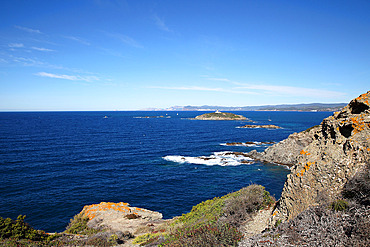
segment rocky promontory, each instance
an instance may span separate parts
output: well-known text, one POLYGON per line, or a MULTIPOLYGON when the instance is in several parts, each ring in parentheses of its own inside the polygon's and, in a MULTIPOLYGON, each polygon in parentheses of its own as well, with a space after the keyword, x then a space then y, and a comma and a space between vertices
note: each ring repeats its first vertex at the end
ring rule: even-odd
POLYGON ((102 202, 98 204, 86 205, 79 214, 76 215, 68 226, 64 234, 71 234, 62 236, 65 246, 71 246, 77 243, 84 245, 92 241, 110 243, 109 245, 124 244, 123 246, 130 246, 133 239, 136 236, 152 232, 155 227, 164 223, 161 213, 141 208, 132 207, 127 203, 122 202, 118 203, 108 202, 102 202), (84 236, 83 240, 80 236, 84 236))
POLYGON ((200 115, 195 117, 196 120, 247 120, 247 118, 241 115, 233 114, 234 113, 221 112, 217 111, 213 113, 208 113, 200 115))
POLYGON ((284 165, 293 166, 297 162, 297 158, 304 147, 311 143, 314 139, 314 135, 320 126, 315 126, 302 132, 290 134, 288 138, 267 148, 266 150, 260 153, 255 150, 248 153, 248 156, 252 158, 263 162, 280 164, 284 165))

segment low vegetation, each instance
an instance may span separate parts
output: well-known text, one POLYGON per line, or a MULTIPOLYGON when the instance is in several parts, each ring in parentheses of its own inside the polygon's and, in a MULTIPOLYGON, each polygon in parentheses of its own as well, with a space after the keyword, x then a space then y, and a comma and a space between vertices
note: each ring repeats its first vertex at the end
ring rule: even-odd
POLYGON ((257 185, 251 185, 236 192, 228 194, 222 197, 217 197, 213 199, 205 201, 193 207, 190 212, 174 219, 166 225, 166 227, 159 232, 140 236, 133 241, 142 246, 152 244, 163 246, 236 246, 242 237, 242 233, 238 229, 241 224, 251 219, 252 215, 259 210, 271 206, 275 203, 275 199, 267 192, 263 186, 257 185))
POLYGON ((24 220, 26 216, 24 215, 19 215, 15 221, 9 218, 3 219, 5 218, 0 217, 0 244, 3 244, 5 246, 21 246, 25 245, 26 246, 33 242, 38 242, 44 244, 49 243, 57 235, 50 235, 41 230, 36 230, 29 225, 24 220))
POLYGON ((328 197, 321 195, 324 199, 320 201, 321 205, 315 207, 311 207, 300 214, 295 218, 287 222, 278 222, 273 230, 266 233, 244 240, 242 246, 352 246, 369 246, 370 226, 370 212, 369 208, 370 188, 370 166, 368 165, 361 170, 351 179, 347 182, 339 199, 332 202, 328 202, 328 197))
POLYGON ((75 234, 80 234, 89 235, 94 234, 98 232, 99 231, 88 227, 86 223, 90 220, 89 219, 88 217, 81 214, 76 214, 73 219, 71 219, 69 224, 66 229, 66 233, 75 234))
POLYGON ((9 218, 3 219, 5 218, 0 217, 0 246, 18 247, 19 246, 97 246, 109 246, 116 245, 119 241, 118 237, 108 233, 106 233, 92 229, 87 227, 87 217, 84 217, 77 215, 72 219, 65 233, 56 234, 48 234, 41 230, 37 230, 33 228, 27 223, 24 220, 26 216, 24 215, 19 215, 15 221, 9 218))
POLYGON ((347 209, 348 207, 348 203, 347 201, 342 199, 339 199, 337 200, 331 204, 331 206, 332 210, 337 211, 343 211, 347 209))

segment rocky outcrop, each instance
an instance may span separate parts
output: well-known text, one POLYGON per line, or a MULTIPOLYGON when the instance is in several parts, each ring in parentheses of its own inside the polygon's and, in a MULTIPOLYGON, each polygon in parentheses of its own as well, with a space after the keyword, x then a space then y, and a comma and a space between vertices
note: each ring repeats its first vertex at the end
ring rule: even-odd
POLYGON ((292 219, 309 207, 319 205, 323 197, 326 200, 333 200, 339 195, 347 181, 362 167, 370 161, 370 107, 369 103, 370 95, 370 91, 353 100, 339 112, 323 120, 319 127, 312 130, 314 138, 310 144, 300 151, 295 163, 285 183, 281 197, 273 214, 273 222, 279 220, 286 221, 292 219))
POLYGON ((158 212, 152 211, 145 209, 135 207, 131 207, 128 203, 119 202, 121 203, 103 202, 99 204, 86 205, 83 209, 80 214, 89 218, 87 225, 90 228, 100 230, 105 230, 127 232, 135 236, 139 230, 149 224, 153 225, 156 223, 162 223, 162 214, 158 212))
POLYGON ((256 160, 259 160, 263 162, 274 163, 291 166, 297 162, 297 159, 302 149, 312 142, 314 139, 314 135, 319 128, 319 126, 315 126, 302 132, 290 134, 288 138, 267 148, 264 152, 258 152, 254 150, 248 153, 248 156, 256 160))
POLYGON ((241 126, 237 128, 259 128, 274 129, 281 129, 281 127, 274 125, 243 125, 245 126, 241 126))

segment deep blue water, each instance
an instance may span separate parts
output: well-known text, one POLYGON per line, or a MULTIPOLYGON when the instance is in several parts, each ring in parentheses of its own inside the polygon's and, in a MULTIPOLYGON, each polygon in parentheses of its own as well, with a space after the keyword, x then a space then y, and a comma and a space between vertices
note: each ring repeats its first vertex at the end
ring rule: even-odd
POLYGON ((226 142, 267 141, 279 141, 285 139, 291 133, 301 131, 319 123, 333 113, 327 112, 236 112, 262 124, 274 124, 284 128, 275 130, 235 128, 248 123, 244 121, 202 121, 189 119, 201 114, 202 112, 173 112, 32 112, 0 113, 0 216, 15 218, 20 214, 27 215, 26 221, 36 228, 51 232, 64 230, 70 219, 82 209, 84 205, 105 201, 118 202, 127 202, 134 206, 161 212, 166 219, 190 211, 192 207, 202 201, 237 190, 252 183, 257 183, 266 187, 275 197, 279 198, 289 170, 282 166, 257 163, 250 165, 225 166, 215 165, 211 166, 167 161, 163 157, 170 155, 190 157, 209 156, 215 152, 228 151, 238 151, 247 152, 253 149, 263 150, 267 146, 253 147, 230 147, 219 145, 226 142), (172 118, 135 118, 145 116, 161 116, 168 116, 172 118))

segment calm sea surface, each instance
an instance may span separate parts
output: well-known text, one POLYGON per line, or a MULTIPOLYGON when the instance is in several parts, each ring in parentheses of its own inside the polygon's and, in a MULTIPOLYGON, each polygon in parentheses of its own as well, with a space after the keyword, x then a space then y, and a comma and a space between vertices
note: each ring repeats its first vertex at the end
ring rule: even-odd
POLYGON ((0 216, 15 218, 20 214, 27 215, 26 221, 36 228, 50 232, 63 231, 71 218, 82 210, 83 206, 104 201, 117 202, 127 202, 136 207, 140 207, 161 212, 167 218, 189 212, 193 206, 205 200, 237 190, 252 183, 257 183, 265 186, 269 192, 279 198, 289 170, 282 166, 258 163, 248 165, 239 163, 234 157, 221 157, 224 151, 238 151, 247 152, 253 149, 261 151, 268 145, 259 145, 248 147, 232 147, 221 145, 227 142, 248 142, 279 141, 284 139, 291 133, 301 131, 318 124, 332 112, 309 113, 297 112, 234 112, 243 115, 260 124, 274 124, 284 128, 275 130, 236 128, 249 123, 245 121, 211 121, 189 120, 203 112, 137 112, 52 112, 0 113, 0 216), (228 162, 198 164, 189 162, 198 156, 217 157, 228 162))

